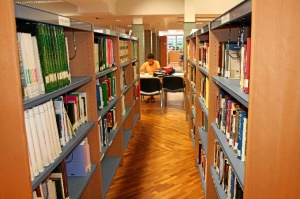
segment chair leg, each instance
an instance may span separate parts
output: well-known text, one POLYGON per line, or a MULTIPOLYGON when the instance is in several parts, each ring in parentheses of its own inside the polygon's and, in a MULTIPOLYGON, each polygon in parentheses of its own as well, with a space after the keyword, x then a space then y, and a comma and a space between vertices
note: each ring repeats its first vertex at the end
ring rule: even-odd
POLYGON ((167 92, 166 90, 164 94, 165 98, 164 100, 165 102, 165 107, 167 104, 167 92))
POLYGON ((163 95, 161 90, 160 97, 160 109, 162 115, 163 113, 163 109, 162 111, 163 105, 163 95))

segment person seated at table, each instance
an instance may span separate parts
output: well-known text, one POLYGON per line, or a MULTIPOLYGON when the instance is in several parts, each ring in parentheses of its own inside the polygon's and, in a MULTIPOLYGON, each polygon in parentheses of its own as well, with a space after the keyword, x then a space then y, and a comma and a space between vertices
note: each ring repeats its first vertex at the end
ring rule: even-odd
MULTIPOLYGON (((160 69, 160 65, 158 61, 156 60, 154 60, 154 55, 151 53, 150 52, 147 56, 148 61, 143 64, 140 68, 140 72, 141 74, 148 73, 152 75, 154 72, 155 71, 160 69)), ((155 101, 155 100, 154 96, 149 96, 151 97, 144 101, 146 102, 150 102, 154 103, 155 101)))

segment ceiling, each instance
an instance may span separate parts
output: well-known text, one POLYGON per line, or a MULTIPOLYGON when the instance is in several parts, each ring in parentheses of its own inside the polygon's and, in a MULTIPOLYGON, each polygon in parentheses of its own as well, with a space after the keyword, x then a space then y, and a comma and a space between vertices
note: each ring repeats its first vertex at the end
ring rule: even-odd
MULTIPOLYGON (((145 30, 151 30, 156 32, 160 31, 177 30, 183 30, 184 14, 184 7, 189 5, 184 1, 190 1, 195 12, 193 22, 196 22, 196 29, 200 28, 224 12, 221 8, 217 9, 210 4, 212 8, 211 11, 204 9, 197 11, 197 7, 203 7, 203 5, 195 6, 198 0, 43 0, 37 1, 21 0, 17 0, 17 2, 26 5, 73 18, 99 26, 114 30, 116 26, 127 33, 132 29, 132 25, 135 20, 142 21, 145 30)), ((232 2, 226 5, 230 8, 242 0, 226 0, 232 2)), ((225 7, 221 5, 217 7, 225 7)))

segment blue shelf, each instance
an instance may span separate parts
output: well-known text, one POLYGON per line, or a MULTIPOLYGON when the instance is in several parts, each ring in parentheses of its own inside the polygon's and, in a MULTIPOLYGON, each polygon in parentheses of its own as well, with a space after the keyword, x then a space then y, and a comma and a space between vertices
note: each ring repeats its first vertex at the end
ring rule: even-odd
POLYGON ((226 12, 219 17, 214 20, 210 23, 210 28, 211 30, 215 29, 220 28, 223 26, 228 25, 239 24, 239 19, 244 18, 251 20, 252 5, 252 1, 248 0, 249 1, 244 1, 236 6, 230 10, 226 12))
POLYGON ((199 102, 202 109, 206 117, 208 118, 208 109, 206 107, 204 101, 200 98, 202 97, 198 97, 198 102, 199 102))
POLYGON ((190 132, 193 145, 194 149, 195 147, 195 137, 193 133, 191 132, 190 132))
POLYGON ((42 94, 36 97, 24 100, 23 99, 24 110, 26 110, 38 105, 39 105, 48 101, 51 99, 56 98, 64 94, 77 88, 86 84, 92 80, 92 77, 88 76, 83 77, 73 76, 72 78, 71 76, 71 81, 70 85, 67 86, 54 91, 49 93, 42 94))
POLYGON ((192 66, 196 67, 197 66, 195 61, 192 61, 192 66))
POLYGON ((201 28, 197 31, 197 36, 205 35, 209 33, 209 24, 207 24, 201 28))
POLYGON ((128 144, 133 132, 133 130, 124 130, 123 133, 123 151, 125 152, 126 149, 128 144))
POLYGON ((248 94, 245 94, 239 84, 240 80, 236 79, 228 79, 224 77, 217 76, 213 76, 213 81, 229 94, 237 100, 246 107, 248 108, 248 94))
POLYGON ((93 175, 96 170, 97 164, 92 164, 91 171, 86 174, 88 175, 84 176, 74 176, 68 177, 69 194, 70 198, 71 199, 79 199, 84 191, 86 187, 93 175))
POLYGON ((114 67, 104 70, 100 72, 96 73, 96 79, 106 75, 113 72, 117 70, 117 68, 115 65, 114 67))
POLYGON ((92 24, 91 24, 74 19, 69 18, 64 16, 60 16, 65 19, 69 20, 70 24, 68 25, 61 25, 60 21, 59 20, 59 15, 35 8, 34 8, 16 3, 15 4, 15 12, 16 18, 34 21, 41 22, 49 24, 57 25, 59 26, 71 28, 83 30, 91 32, 92 30, 92 24))
POLYGON ((107 192, 112 181, 116 171, 120 163, 121 159, 121 157, 115 156, 107 156, 109 157, 105 157, 101 162, 102 182, 102 194, 103 194, 102 198, 105 198, 107 192))
POLYGON ((132 107, 126 107, 125 110, 126 108, 126 112, 124 116, 122 116, 122 122, 123 124, 125 120, 126 120, 132 109, 132 107))
POLYGON ((120 64, 120 68, 122 68, 129 65, 131 62, 130 61, 126 61, 126 62, 120 64))
POLYGON ((209 77, 209 71, 205 68, 201 66, 198 66, 198 70, 204 74, 205 76, 209 77))
POLYGON ((122 91, 122 95, 125 95, 129 89, 130 89, 131 85, 127 85, 122 91))
POLYGON ((208 141, 208 137, 207 132, 203 131, 201 127, 198 127, 198 129, 199 137, 201 138, 201 142, 203 147, 205 151, 205 154, 208 154, 207 148, 208 144, 207 139, 208 141))
POLYGON ((32 183, 32 189, 35 190, 39 184, 41 184, 54 169, 60 164, 62 160, 66 158, 79 143, 83 140, 93 127, 94 126, 94 122, 87 122, 83 124, 82 124, 78 130, 76 132, 76 136, 71 139, 63 148, 62 146, 62 152, 57 159, 55 159, 54 163, 50 164, 49 166, 44 169, 44 171, 37 176, 35 178, 32 183))
POLYGON ((217 174, 215 169, 214 166, 210 166, 210 170, 212 175, 213 181, 217 192, 218 198, 222 199, 226 199, 227 197, 227 196, 221 184, 219 184, 219 179, 218 174, 217 174))
POLYGON ((134 114, 134 127, 135 127, 140 117, 140 115, 138 114, 134 114))
POLYGON ((214 133, 227 158, 238 181, 243 191, 244 189, 244 182, 245 164, 241 160, 237 159, 237 155, 229 145, 227 141, 226 142, 226 137, 217 126, 216 123, 212 123, 211 125, 214 133))
POLYGON ((100 110, 100 112, 98 109, 98 121, 110 110, 111 110, 112 107, 115 106, 116 102, 117 104, 118 98, 119 97, 114 97, 114 99, 108 104, 109 105, 105 107, 100 110))
MULTIPOLYGON (((203 171, 201 166, 199 163, 197 167, 198 167, 198 169, 200 176, 202 184, 203 192, 204 190, 204 194, 206 197, 206 185, 205 176, 203 175, 203 171)), ((198 160, 197 161, 198 163, 198 160)))
POLYGON ((100 162, 103 159, 106 153, 111 145, 113 141, 120 129, 120 126, 117 126, 116 130, 112 132, 108 133, 108 143, 107 145, 102 147, 100 154, 100 162))

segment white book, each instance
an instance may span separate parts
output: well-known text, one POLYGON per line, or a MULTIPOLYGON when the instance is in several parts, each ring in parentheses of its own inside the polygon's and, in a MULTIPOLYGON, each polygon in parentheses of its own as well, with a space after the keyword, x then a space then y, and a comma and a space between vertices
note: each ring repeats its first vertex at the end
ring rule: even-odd
POLYGON ((248 122, 247 118, 243 118, 244 122, 243 120, 243 133, 242 144, 241 159, 242 162, 245 162, 246 154, 246 145, 247 129, 247 120, 248 122))
POLYGON ((80 96, 79 100, 80 106, 79 104, 80 108, 80 114, 81 122, 84 123, 87 121, 87 97, 86 92, 74 92, 71 94, 78 94, 80 96))
POLYGON ((45 133, 42 126, 41 118, 40 114, 39 109, 38 107, 34 107, 33 109, 35 121, 36 123, 37 130, 39 141, 41 153, 41 155, 43 163, 44 166, 48 166, 50 163, 48 155, 46 143, 45 138, 45 133))
POLYGON ((32 136, 33 144, 34 149, 37 163, 39 171, 39 172, 43 172, 44 171, 44 167, 43 160, 41 155, 39 139, 38 133, 36 128, 36 124, 33 112, 33 109, 28 109, 28 113, 30 124, 31 132, 32 136))
POLYGON ((56 193, 56 189, 55 184, 52 180, 47 180, 48 192, 48 199, 57 199, 56 193))
POLYGON ((32 37, 32 42, 34 54, 34 58, 35 66, 37 70, 37 74, 39 86, 39 94, 44 94, 45 92, 45 87, 43 78, 42 74, 42 70, 40 62, 39 55, 38 46, 36 36, 32 36, 31 39, 32 37))
POLYGON ((59 155, 55 152, 57 151, 56 148, 54 135, 53 131, 53 126, 51 124, 51 119, 49 111, 50 111, 48 106, 47 103, 44 103, 43 105, 44 107, 46 119, 47 129, 48 127, 48 132, 50 140, 51 146, 51 151, 54 161, 58 156, 59 155))
POLYGON ((66 135, 65 129, 66 129, 65 125, 64 104, 62 97, 58 97, 58 98, 54 100, 54 107, 56 115, 58 115, 60 117, 58 123, 59 121, 59 123, 60 139, 61 146, 65 146, 66 144, 66 135))
POLYGON ((30 126, 30 122, 29 115, 26 109, 24 112, 25 123, 26 133, 26 135, 28 148, 29 152, 29 156, 32 167, 32 172, 34 177, 38 176, 39 173, 38 166, 36 159, 35 153, 33 145, 32 135, 30 126))
POLYGON ((28 91, 29 98, 31 98, 39 95, 39 85, 38 81, 37 72, 34 60, 34 52, 32 44, 31 34, 27 33, 21 33, 20 36, 20 42, 22 54, 23 64, 24 67, 27 84, 28 86, 29 84, 28 91))
POLYGON ((122 115, 123 117, 126 113, 125 102, 125 97, 123 94, 122 99, 122 115))
POLYGON ((63 177, 62 173, 51 173, 49 178, 53 181, 59 181, 60 183, 60 187, 62 190, 61 189, 63 199, 67 198, 65 196, 64 184, 63 181, 63 177))
POLYGON ((51 110, 51 106, 50 102, 45 103, 46 107, 47 105, 48 111, 48 119, 50 132, 49 133, 51 134, 52 140, 52 150, 54 150, 55 160, 59 155, 59 150, 57 144, 56 137, 56 133, 55 129, 57 129, 56 121, 54 124, 53 120, 52 115, 54 112, 54 110, 51 110))
POLYGON ((55 112, 53 103, 52 98, 48 103, 49 108, 50 112, 49 111, 51 118, 51 122, 52 120, 51 124, 53 125, 54 132, 53 130, 55 141, 54 139, 55 143, 56 149, 57 154, 61 154, 61 152, 62 152, 60 143, 58 130, 56 120, 55 112))
POLYGON ((41 116, 42 126, 44 130, 45 134, 45 138, 47 150, 50 163, 53 163, 54 161, 54 154, 52 152, 52 144, 51 137, 50 135, 48 126, 47 121, 45 106, 42 104, 38 106, 39 108, 39 109, 41 116))

